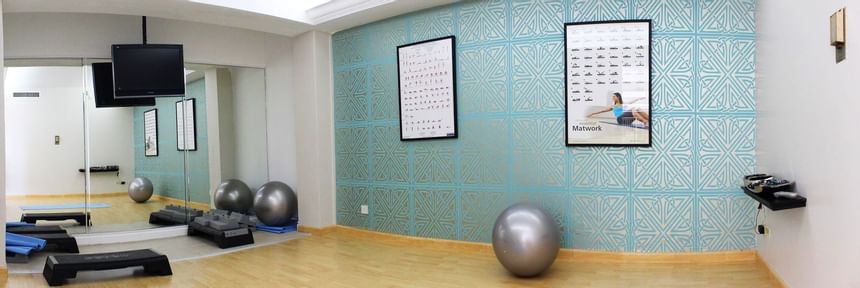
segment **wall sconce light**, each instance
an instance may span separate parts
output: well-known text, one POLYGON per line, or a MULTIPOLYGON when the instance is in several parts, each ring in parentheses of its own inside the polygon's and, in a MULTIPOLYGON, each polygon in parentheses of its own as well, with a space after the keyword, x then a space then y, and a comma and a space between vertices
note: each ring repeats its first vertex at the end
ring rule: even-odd
POLYGON ((830 17, 830 45, 835 47, 836 58, 836 62, 838 63, 845 59, 845 45, 846 41, 845 20, 845 8, 841 8, 834 13, 830 17))

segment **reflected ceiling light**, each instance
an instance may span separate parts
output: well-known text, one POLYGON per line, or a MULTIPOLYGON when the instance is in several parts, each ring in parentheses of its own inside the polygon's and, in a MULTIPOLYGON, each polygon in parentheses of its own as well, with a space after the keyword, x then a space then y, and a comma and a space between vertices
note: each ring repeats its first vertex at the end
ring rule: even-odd
POLYGON ((379 6, 395 2, 397 0, 285 0, 188 0, 192 2, 251 12, 314 25, 326 22, 379 6))

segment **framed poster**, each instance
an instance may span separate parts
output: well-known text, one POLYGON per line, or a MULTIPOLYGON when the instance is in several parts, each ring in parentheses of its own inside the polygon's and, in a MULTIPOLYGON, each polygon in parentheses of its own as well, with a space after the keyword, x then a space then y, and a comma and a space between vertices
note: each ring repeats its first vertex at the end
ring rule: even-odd
POLYGON ((566 127, 565 132, 566 146, 576 146, 602 145, 607 146, 651 146, 651 20, 622 20, 612 21, 569 23, 565 24, 565 88, 566 98, 565 107, 566 127))
POLYGON ((146 110, 143 114, 144 122, 144 151, 146 157, 151 157, 158 156, 158 139, 157 116, 157 109, 146 110))
POLYGON ((181 151, 186 150, 193 151, 197 151, 196 142, 196 127, 195 122, 196 118, 195 99, 191 98, 183 101, 176 101, 176 122, 177 144, 177 150, 181 151))
POLYGON ((457 138, 457 121, 455 75, 455 36, 449 36, 403 45, 397 47, 399 106, 401 141, 428 139, 457 138))

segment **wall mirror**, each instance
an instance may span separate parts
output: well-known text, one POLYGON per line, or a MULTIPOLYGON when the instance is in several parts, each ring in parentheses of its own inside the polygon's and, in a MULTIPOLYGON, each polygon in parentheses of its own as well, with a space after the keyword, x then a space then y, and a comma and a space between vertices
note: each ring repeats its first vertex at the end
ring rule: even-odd
POLYGON ((71 219, 56 221, 37 221, 38 225, 61 224, 71 233, 126 231, 171 226, 171 222, 150 223, 150 214, 170 205, 205 210, 211 209, 213 190, 225 179, 241 179, 253 189, 268 181, 265 94, 265 69, 186 63, 186 92, 184 96, 155 98, 154 102, 134 107, 97 107, 95 93, 93 63, 107 63, 111 59, 6 59, 5 83, 7 155, 7 219, 13 221, 32 213, 64 213, 86 215, 91 227, 71 219), (141 203, 129 196, 128 187, 137 178, 145 178, 151 185, 152 194, 141 203))

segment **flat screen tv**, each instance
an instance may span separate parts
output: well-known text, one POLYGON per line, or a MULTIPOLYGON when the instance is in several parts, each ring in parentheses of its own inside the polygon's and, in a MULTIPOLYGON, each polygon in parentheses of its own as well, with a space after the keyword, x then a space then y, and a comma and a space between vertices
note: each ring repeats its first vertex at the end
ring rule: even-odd
POLYGON ((185 81, 183 51, 183 46, 176 44, 113 44, 112 49, 112 55, 114 86, 114 98, 161 97, 182 96, 185 92, 185 81))
POLYGON ((151 97, 147 98, 142 98, 114 99, 114 91, 112 65, 111 63, 93 63, 92 68, 93 90, 96 108, 115 107, 150 106, 155 106, 155 98, 151 97))

